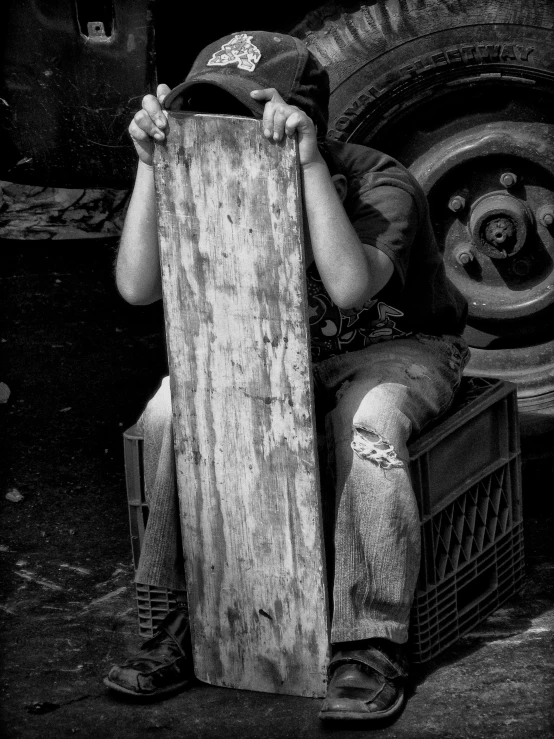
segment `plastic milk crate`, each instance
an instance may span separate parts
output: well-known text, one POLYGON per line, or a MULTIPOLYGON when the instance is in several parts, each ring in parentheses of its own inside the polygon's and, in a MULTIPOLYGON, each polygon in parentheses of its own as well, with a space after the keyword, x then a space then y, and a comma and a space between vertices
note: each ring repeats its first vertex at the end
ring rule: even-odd
MULTIPOLYGON (((414 663, 421 663, 433 658, 482 621, 519 589, 524 576, 524 564, 521 498, 520 455, 515 386, 499 380, 480 378, 464 378, 453 406, 447 414, 409 444, 411 476, 419 507, 422 538, 421 568, 412 611, 410 635, 411 658, 414 663)), ((142 472, 142 438, 133 427, 124 433, 126 475, 132 548, 136 568, 148 515, 142 472)), ((148 637, 175 602, 171 591, 137 583, 136 590, 140 635, 148 637)))
MULTIPOLYGON (((143 439, 134 426, 124 432, 124 452, 126 484, 128 503, 131 544, 135 571, 138 566, 141 548, 148 517, 148 507, 145 496, 143 469, 143 439)), ((135 583, 139 628, 140 636, 151 637, 157 625, 164 618, 168 611, 177 604, 171 591, 164 588, 135 583)))

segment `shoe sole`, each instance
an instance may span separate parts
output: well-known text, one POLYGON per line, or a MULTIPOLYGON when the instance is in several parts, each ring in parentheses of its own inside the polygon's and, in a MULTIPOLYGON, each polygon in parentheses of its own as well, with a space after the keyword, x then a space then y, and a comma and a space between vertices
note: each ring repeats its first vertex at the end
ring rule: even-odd
POLYGON ((191 683, 190 679, 185 680, 170 686, 163 688, 161 688, 149 693, 143 693, 130 690, 113 682, 107 677, 102 681, 109 689, 113 691, 135 699, 138 701, 143 700, 156 700, 171 696, 187 688, 191 683))
POLYGON ((369 712, 345 711, 320 711, 319 716, 319 720, 346 721, 359 721, 361 722, 376 721, 393 717, 401 711, 404 703, 404 690, 402 689, 395 703, 387 711, 369 712))

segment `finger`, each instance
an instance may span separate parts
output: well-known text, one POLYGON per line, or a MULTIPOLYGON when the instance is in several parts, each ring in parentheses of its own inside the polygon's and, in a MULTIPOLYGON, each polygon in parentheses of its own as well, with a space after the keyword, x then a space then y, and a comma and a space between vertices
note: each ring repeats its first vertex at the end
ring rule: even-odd
POLYGON ((305 117, 300 110, 296 110, 291 114, 290 114, 286 120, 285 125, 285 134, 289 137, 293 136, 297 130, 303 128, 306 123, 305 117))
POLYGON ((274 129, 273 128, 273 121, 275 110, 271 103, 267 103, 264 107, 263 115, 262 119, 263 131, 265 138, 272 138, 274 129))
POLYGON ((287 108, 282 106, 278 106, 275 110, 273 117, 273 139, 276 141, 282 141, 285 131, 285 125, 288 118, 290 114, 290 110, 287 110, 287 108))
POLYGON ((166 124, 166 119, 163 113, 161 105, 157 97, 153 95, 147 95, 143 98, 142 105, 142 109, 159 128, 163 128, 166 124))
POLYGON ((276 88, 270 87, 272 88, 267 88, 255 90, 250 93, 252 97, 260 102, 267 101, 280 102, 284 102, 283 98, 280 95, 276 88))
MULTIPOLYGON (((265 88, 263 89, 255 90, 251 92, 251 96, 261 102, 266 101, 263 114, 264 135, 268 138, 274 137, 274 116, 278 105, 285 105, 285 102, 279 93, 275 88, 265 88)), ((282 137, 282 130, 279 137, 282 137)))
POLYGON ((165 98, 170 91, 170 89, 168 85, 164 84, 159 84, 156 91, 156 95, 160 105, 162 105, 165 98))
POLYGON ((152 137, 141 128, 139 126, 134 119, 129 126, 128 131, 130 135, 135 141, 140 142, 145 142, 150 141, 152 137))
MULTIPOLYGON (((134 117, 129 129, 131 134, 132 135, 136 134, 137 140, 144 140, 146 138, 151 137, 161 141, 164 137, 164 134, 152 119, 145 109, 137 112, 134 117), (133 133, 131 133, 131 129, 132 127, 133 133)), ((165 117, 163 120, 165 126, 165 117)))

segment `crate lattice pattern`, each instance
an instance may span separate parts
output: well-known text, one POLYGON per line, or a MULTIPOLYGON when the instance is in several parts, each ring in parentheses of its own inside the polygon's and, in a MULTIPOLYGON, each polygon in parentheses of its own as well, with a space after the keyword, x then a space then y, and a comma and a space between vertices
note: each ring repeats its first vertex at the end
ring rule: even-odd
POLYGON ((410 630, 411 660, 414 664, 423 663, 437 656, 462 636, 478 625, 519 590, 525 575, 523 537, 523 524, 519 523, 474 561, 426 593, 416 593, 412 610, 410 630))
POLYGON ((433 517, 427 525, 432 527, 433 559, 435 566, 435 582, 442 580, 455 572, 465 564, 471 561, 505 533, 512 524, 511 507, 511 497, 508 483, 509 473, 508 465, 500 469, 475 485, 433 517))
POLYGON ((163 620, 169 611, 176 607, 176 601, 171 590, 144 584, 135 583, 139 628, 139 632, 142 637, 151 637, 159 623, 163 620))

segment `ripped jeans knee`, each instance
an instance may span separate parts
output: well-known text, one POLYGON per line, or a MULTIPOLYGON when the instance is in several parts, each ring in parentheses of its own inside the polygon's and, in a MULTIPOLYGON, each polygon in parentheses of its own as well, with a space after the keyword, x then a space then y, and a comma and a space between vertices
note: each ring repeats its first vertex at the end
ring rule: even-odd
POLYGON ((351 447, 358 457, 371 462, 377 466, 385 470, 393 468, 404 467, 404 462, 398 457, 394 447, 379 434, 362 427, 354 426, 351 447))

